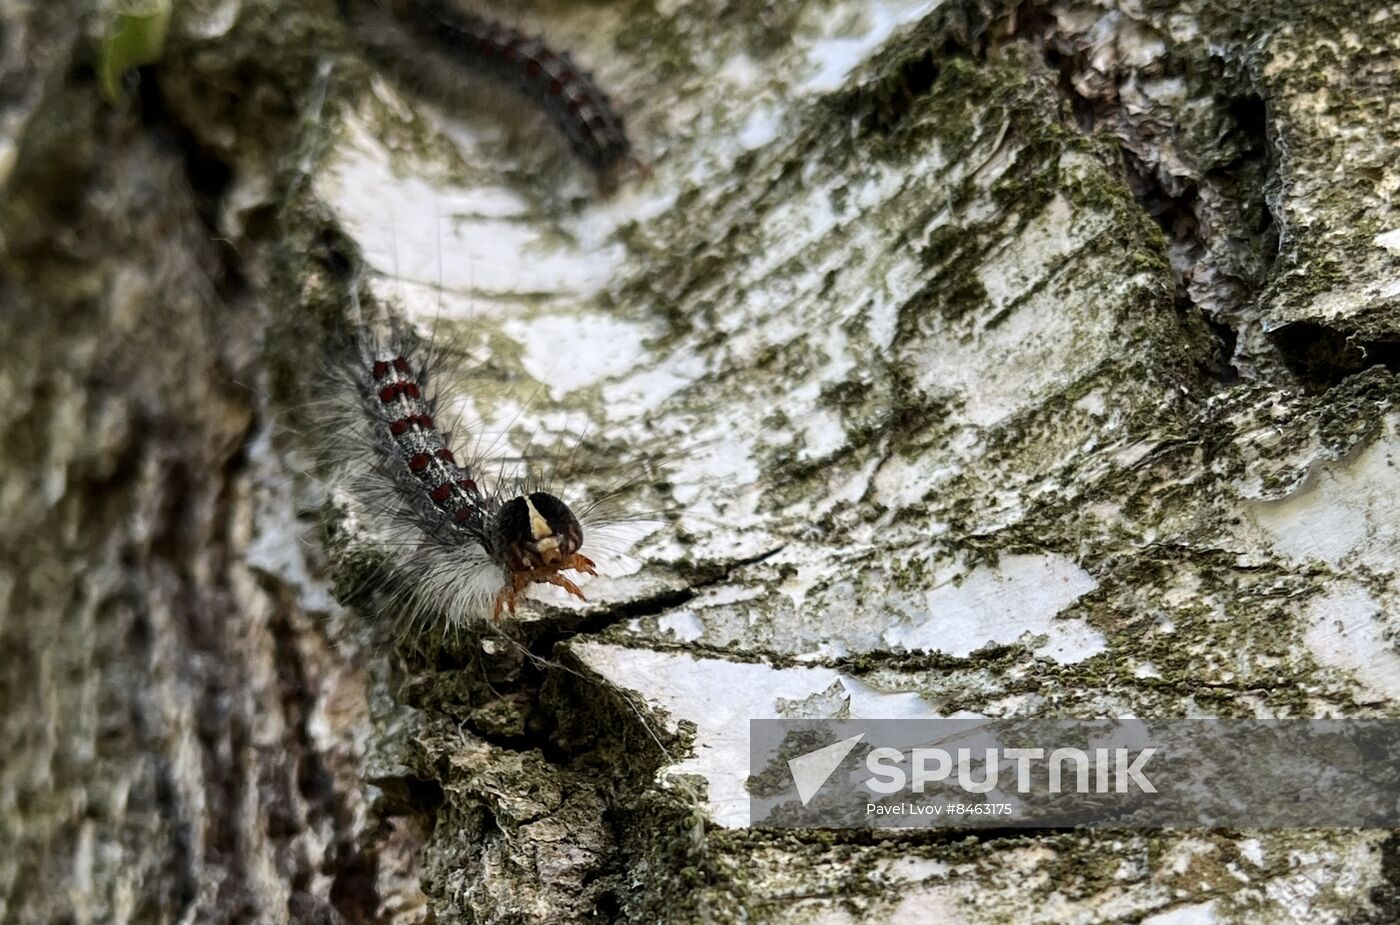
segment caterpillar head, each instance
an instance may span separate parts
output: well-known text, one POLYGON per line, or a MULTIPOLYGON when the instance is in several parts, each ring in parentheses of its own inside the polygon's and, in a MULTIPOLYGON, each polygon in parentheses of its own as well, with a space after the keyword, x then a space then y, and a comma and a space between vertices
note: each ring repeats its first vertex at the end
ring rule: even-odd
POLYGON ((580 523, 566 505, 555 496, 542 492, 536 492, 505 501, 494 520, 492 546, 497 550, 501 565, 511 572, 549 570, 558 570, 581 546, 583 537, 580 523))
POLYGON ((515 609, 515 598, 529 583, 540 582, 558 585, 582 600, 584 595, 570 580, 559 573, 565 569, 595 574, 593 561, 578 553, 583 541, 582 527, 567 505, 554 496, 543 492, 534 492, 506 501, 495 515, 489 528, 489 542, 497 560, 507 573, 507 583, 497 596, 494 615, 497 619, 504 608, 515 609))

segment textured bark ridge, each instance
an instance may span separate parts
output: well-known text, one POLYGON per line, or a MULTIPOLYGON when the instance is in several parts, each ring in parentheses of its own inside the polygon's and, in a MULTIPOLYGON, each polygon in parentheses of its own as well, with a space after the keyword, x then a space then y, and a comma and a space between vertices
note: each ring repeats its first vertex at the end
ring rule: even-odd
POLYGON ((104 103, 95 77, 104 13, 74 2, 0 5, 0 642, 0 920, 330 922, 1390 922, 1400 916, 1400 841, 1386 831, 989 832, 953 837, 750 831, 745 826, 746 720, 766 716, 1281 716, 1390 714, 1400 697, 1396 344, 1400 342, 1399 7, 1367 2, 881 2, 528 4, 510 25, 593 63, 656 172, 605 198, 529 114, 438 108, 366 62, 329 1, 177 3, 163 59, 134 76, 125 102, 104 103), (387 305, 473 357, 462 412, 507 461, 574 460, 558 478, 582 496, 622 484, 618 505, 664 522, 580 602, 542 594, 506 637, 484 631, 395 641, 376 559, 307 455, 299 407, 319 343, 343 333, 355 284, 365 306, 387 305))

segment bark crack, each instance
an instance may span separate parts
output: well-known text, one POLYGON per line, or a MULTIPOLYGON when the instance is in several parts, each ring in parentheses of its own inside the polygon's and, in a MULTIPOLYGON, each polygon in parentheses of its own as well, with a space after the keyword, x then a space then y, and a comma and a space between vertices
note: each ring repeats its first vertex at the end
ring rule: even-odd
POLYGON ((1198 313, 1217 340, 1212 375, 1222 386, 1275 367, 1274 347, 1260 329, 1257 304, 1278 253, 1279 229, 1267 192, 1277 184, 1278 157, 1271 148, 1268 102, 1245 81, 1240 91, 1221 91, 1241 83, 1224 79, 1227 63, 1217 59, 1204 62, 1163 54, 1144 63, 1131 59, 1127 50, 1160 38, 1146 26, 1117 9, 1086 20, 1084 6, 1072 2, 1046 3, 1031 1, 1018 5, 1006 19, 1006 41, 1029 43, 1056 77, 1056 88, 1064 103, 1066 124, 1086 135, 1110 134, 1120 145, 1124 178, 1138 203, 1163 232, 1177 285, 1178 310, 1198 313), (1162 88, 1176 83, 1186 86, 1187 100, 1179 101, 1162 88), (1191 71, 1204 65, 1213 72, 1202 76, 1191 71))

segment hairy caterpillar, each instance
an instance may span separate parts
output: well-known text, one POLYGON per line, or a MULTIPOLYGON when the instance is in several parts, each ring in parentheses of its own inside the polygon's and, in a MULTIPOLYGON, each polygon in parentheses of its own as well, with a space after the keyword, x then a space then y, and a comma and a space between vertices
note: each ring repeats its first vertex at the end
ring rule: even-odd
POLYGON ((482 458, 459 458, 438 419, 440 403, 433 389, 437 352, 406 327, 393 325, 384 337, 363 326, 346 336, 324 384, 331 407, 324 407, 328 460, 345 473, 342 482, 366 537, 389 556, 388 570, 403 579, 397 586, 414 624, 432 613, 458 622, 515 613, 517 601, 531 584, 552 584, 581 599, 587 598, 566 572, 596 576, 595 563, 584 546, 586 539, 595 551, 608 541, 626 541, 614 524, 599 522, 597 502, 576 512, 539 481, 501 476, 488 486, 482 479, 482 458))
POLYGON ((647 171, 646 165, 636 157, 622 117, 589 72, 579 67, 567 53, 551 50, 541 39, 457 7, 449 0, 390 0, 386 11, 377 0, 342 0, 342 9, 369 49, 411 80, 419 90, 440 96, 454 96, 461 77, 451 69, 479 74, 529 99, 547 116, 578 157, 596 173, 603 188, 611 188, 628 168, 647 171), (406 33, 408 48, 393 39, 396 28, 406 33))

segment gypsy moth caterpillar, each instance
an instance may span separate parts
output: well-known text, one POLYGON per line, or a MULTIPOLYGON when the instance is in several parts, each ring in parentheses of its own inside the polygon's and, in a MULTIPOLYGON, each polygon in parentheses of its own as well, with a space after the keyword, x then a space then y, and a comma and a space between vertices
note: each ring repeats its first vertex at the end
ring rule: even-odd
POLYGON ((549 583, 583 600, 576 577, 597 574, 589 551, 637 539, 637 532, 603 515, 607 507, 598 500, 575 509, 559 497, 550 481, 537 475, 507 475, 504 468, 489 480, 484 452, 458 447, 440 412, 444 406, 435 393, 436 367, 446 353, 401 322, 379 327, 358 325, 342 337, 325 383, 326 399, 321 403, 326 455, 341 473, 339 484, 357 531, 387 555, 387 571, 394 573, 393 594, 410 624, 421 625, 441 616, 452 622, 511 614, 530 585, 549 583))
POLYGON ((417 92, 450 102, 469 95, 465 79, 475 74, 530 101, 553 125, 576 156, 594 171, 603 190, 611 190, 628 170, 647 172, 647 165, 636 156, 622 116, 590 73, 578 65, 567 52, 552 50, 541 38, 463 9, 449 0, 341 0, 342 12, 368 53, 412 84, 417 92))

